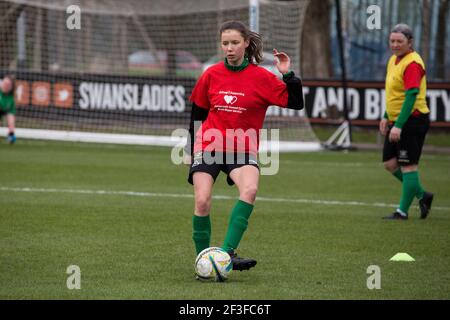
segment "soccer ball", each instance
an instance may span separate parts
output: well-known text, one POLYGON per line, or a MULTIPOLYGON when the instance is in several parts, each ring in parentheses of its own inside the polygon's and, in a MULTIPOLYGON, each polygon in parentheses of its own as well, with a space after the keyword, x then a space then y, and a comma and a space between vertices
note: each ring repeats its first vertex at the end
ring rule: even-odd
POLYGON ((210 247, 200 252, 196 259, 195 264, 195 271, 198 277, 202 280, 214 280, 217 282, 222 282, 228 279, 228 277, 232 269, 232 265, 231 258, 227 252, 221 248, 217 247, 210 247))

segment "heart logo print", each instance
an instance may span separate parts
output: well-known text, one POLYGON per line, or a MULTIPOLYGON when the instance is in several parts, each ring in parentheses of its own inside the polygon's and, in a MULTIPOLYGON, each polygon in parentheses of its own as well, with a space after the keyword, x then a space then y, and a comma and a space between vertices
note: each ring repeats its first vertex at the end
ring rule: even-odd
POLYGON ((237 101, 237 97, 235 96, 226 95, 225 94, 224 99, 227 104, 232 104, 236 102, 237 101))

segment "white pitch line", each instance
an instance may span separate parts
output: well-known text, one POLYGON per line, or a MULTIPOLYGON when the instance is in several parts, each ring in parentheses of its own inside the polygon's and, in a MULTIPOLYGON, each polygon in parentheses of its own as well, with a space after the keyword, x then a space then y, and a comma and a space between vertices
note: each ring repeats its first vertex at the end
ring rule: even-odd
MULTIPOLYGON (((32 188, 24 187, 26 188, 8 187, 0 187, 0 191, 8 192, 53 193, 93 194, 94 195, 122 195, 127 196, 150 197, 173 198, 193 198, 193 194, 160 193, 145 192, 125 191, 101 190, 64 189, 46 188, 32 188)), ((390 204, 377 202, 371 203, 356 201, 321 200, 309 199, 281 198, 261 197, 257 197, 257 201, 270 202, 297 203, 325 205, 365 206, 374 207, 390 207, 394 208, 398 206, 397 204, 390 204)), ((237 198, 233 196, 217 195, 212 197, 213 199, 224 200, 232 200, 237 198)), ((433 210, 439 210, 450 211, 450 207, 433 207, 433 210)))

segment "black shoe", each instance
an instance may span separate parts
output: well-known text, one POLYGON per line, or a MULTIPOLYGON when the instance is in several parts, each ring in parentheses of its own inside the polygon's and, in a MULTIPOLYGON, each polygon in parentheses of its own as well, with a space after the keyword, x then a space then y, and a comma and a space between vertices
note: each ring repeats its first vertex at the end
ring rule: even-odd
POLYGON ((419 200, 419 206, 421 214, 420 217, 421 219, 425 219, 428 215, 430 210, 431 210, 432 201, 433 201, 434 194, 430 192, 424 192, 423 198, 419 200))
POLYGON ((241 271, 244 270, 248 270, 256 265, 257 261, 252 259, 239 257, 233 250, 231 250, 227 252, 230 255, 233 267, 233 270, 237 270, 241 271))
POLYGON ((395 212, 388 216, 383 217, 382 219, 393 220, 407 220, 408 218, 408 216, 404 216, 399 213, 400 212, 395 211, 395 212))

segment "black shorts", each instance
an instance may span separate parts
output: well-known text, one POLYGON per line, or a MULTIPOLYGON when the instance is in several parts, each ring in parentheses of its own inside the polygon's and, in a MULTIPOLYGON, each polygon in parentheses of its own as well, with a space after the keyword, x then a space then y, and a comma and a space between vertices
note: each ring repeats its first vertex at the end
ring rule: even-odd
POLYGON ((393 126, 389 126, 389 130, 385 138, 383 150, 383 163, 393 158, 396 158, 399 165, 404 166, 418 164, 422 151, 426 135, 430 125, 429 114, 422 114, 419 116, 410 116, 409 118, 403 127, 401 132, 400 141, 395 143, 389 141, 389 133, 393 126))
POLYGON ((230 186, 234 184, 234 182, 230 177, 230 172, 234 169, 247 165, 252 165, 259 169, 258 163, 256 157, 247 153, 233 153, 197 152, 194 156, 189 172, 188 182, 193 185, 193 174, 196 172, 204 172, 210 174, 215 181, 220 172, 223 171, 227 176, 227 182, 230 186))

